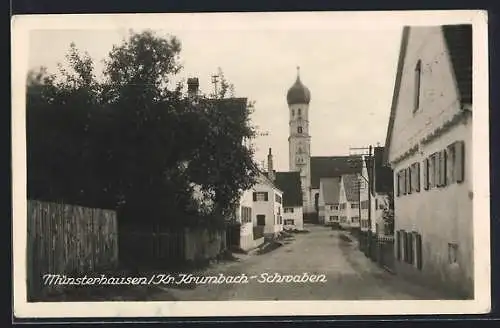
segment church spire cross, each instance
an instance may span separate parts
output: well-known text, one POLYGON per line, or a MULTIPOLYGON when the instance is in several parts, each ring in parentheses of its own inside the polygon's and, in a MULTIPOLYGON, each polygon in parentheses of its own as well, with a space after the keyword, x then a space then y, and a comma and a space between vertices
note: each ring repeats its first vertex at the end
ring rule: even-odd
POLYGON ((298 66, 296 67, 297 71, 297 79, 300 79, 300 66, 298 66))

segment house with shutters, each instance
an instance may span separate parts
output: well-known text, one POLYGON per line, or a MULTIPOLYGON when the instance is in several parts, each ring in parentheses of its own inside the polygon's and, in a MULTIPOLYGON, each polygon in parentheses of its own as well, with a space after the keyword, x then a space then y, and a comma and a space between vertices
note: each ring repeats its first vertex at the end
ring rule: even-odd
POLYGON ((319 218, 320 222, 326 225, 338 227, 340 224, 340 209, 339 204, 341 177, 333 177, 331 178, 322 178, 320 181, 319 213, 319 218))
POLYGON ((283 229, 299 230, 304 230, 303 221, 303 201, 301 184, 300 173, 298 172, 275 172, 275 184, 283 193, 282 205, 283 207, 283 229))
POLYGON ((360 197, 359 190, 359 176, 356 174, 349 174, 345 175, 342 175, 340 179, 339 208, 339 214, 340 216, 339 221, 341 229, 355 230, 359 230, 360 226, 360 213, 361 215, 359 204, 360 197))
POLYGON ((410 278, 458 293, 462 299, 473 297, 474 266, 472 189, 472 25, 425 26, 405 27, 403 31, 392 104, 383 158, 393 171, 394 178, 395 238, 396 272, 410 278))
POLYGON ((254 218, 254 225, 258 227, 262 227, 265 237, 270 238, 276 237, 283 229, 283 191, 276 185, 276 173, 273 169, 273 161, 270 147, 268 157, 268 167, 267 172, 261 172, 257 178, 256 184, 252 187, 252 207, 254 218))

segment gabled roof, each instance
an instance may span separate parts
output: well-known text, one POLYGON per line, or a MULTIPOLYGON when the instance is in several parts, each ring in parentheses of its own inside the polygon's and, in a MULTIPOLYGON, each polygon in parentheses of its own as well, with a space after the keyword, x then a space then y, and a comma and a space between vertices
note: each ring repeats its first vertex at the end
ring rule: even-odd
POLYGON ((357 175, 351 174, 347 175, 343 175, 342 178, 343 183, 347 201, 350 202, 358 202, 359 200, 359 181, 357 175))
POLYGON ((268 172, 264 172, 260 170, 259 169, 257 181, 259 182, 259 181, 268 185, 282 192, 284 191, 279 187, 277 186, 276 182, 271 180, 268 176, 268 172))
POLYGON ((292 207, 303 206, 303 202, 301 185, 300 174, 299 172, 275 172, 275 183, 283 192, 283 206, 288 207, 292 207))
MULTIPOLYGON (((463 105, 472 103, 472 25, 467 24, 465 25, 446 25, 441 27, 450 58, 458 90, 461 103, 463 105)), ((385 145, 384 162, 388 162, 388 155, 398 100, 404 64, 408 43, 410 27, 406 25, 403 30, 400 48, 400 52, 398 61, 394 88, 385 145)))
POLYGON ((322 178, 321 181, 322 190, 323 198, 325 204, 338 204, 339 202, 340 186, 341 177, 335 177, 333 178, 322 178))
POLYGON ((448 25, 442 26, 442 30, 449 53, 455 76, 455 78, 459 92, 460 100, 462 104, 472 104, 472 85, 473 75, 472 46, 473 39, 472 34, 472 25, 448 25))
POLYGON ((339 177, 346 174, 361 173, 362 167, 362 163, 361 156, 357 155, 350 156, 342 156, 320 157, 311 157, 310 161, 311 173, 311 188, 315 189, 319 189, 320 185, 320 178, 339 177))

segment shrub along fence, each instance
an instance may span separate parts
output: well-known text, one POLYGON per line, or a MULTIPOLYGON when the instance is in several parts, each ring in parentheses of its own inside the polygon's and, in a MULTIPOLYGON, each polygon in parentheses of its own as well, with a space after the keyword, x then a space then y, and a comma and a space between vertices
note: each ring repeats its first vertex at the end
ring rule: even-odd
POLYGON ((114 269, 118 264, 118 242, 116 212, 110 210, 91 208, 59 203, 43 202, 35 200, 28 200, 27 223, 27 294, 28 301, 35 301, 41 298, 50 286, 44 286, 43 275, 48 274, 78 274, 114 269))

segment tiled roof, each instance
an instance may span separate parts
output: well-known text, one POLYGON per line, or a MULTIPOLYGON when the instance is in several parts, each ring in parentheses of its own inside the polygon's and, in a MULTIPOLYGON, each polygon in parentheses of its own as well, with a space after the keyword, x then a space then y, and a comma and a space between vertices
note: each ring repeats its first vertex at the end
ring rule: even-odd
POLYGON ((300 176, 300 172, 275 172, 275 183, 283 192, 283 206, 287 207, 302 206, 303 204, 300 176))
POLYGON ((390 167, 385 166, 383 161, 384 147, 374 147, 374 175, 373 183, 374 191, 377 193, 385 193, 393 191, 393 172, 390 167))
POLYGON ((346 174, 361 173, 362 167, 362 163, 361 156, 355 155, 351 156, 343 156, 321 157, 311 157, 310 163, 311 167, 311 188, 315 189, 319 189, 320 185, 320 178, 334 177, 338 177, 346 174))
POLYGON ((339 204, 340 184, 341 178, 339 177, 335 177, 333 178, 322 178, 321 181, 322 190, 323 198, 325 204, 339 204))
POLYGON ((442 27, 443 34, 448 48, 451 61, 453 67, 459 93, 462 104, 472 104, 472 70, 472 41, 472 25, 446 25, 442 27))
POLYGON ((352 202, 358 202, 359 200, 359 194, 358 185, 359 181, 357 175, 351 174, 347 175, 342 176, 343 183, 346 195, 347 201, 352 202))

